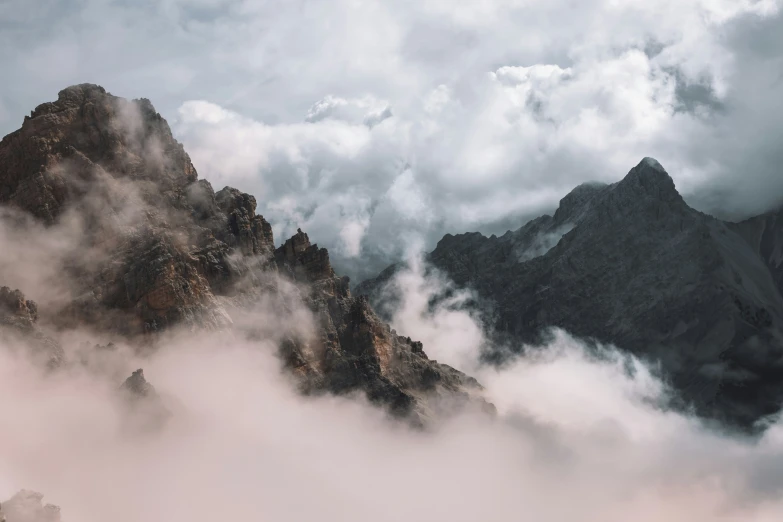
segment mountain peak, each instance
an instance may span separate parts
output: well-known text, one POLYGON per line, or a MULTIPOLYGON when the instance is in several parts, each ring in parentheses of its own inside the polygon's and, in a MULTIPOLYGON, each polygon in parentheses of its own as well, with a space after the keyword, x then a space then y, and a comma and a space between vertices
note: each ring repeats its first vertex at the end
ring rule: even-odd
POLYGON ((661 165, 659 161, 654 158, 650 157, 644 157, 640 163, 640 165, 644 165, 646 166, 662 172, 666 172, 662 165, 661 165))
POLYGON ((620 188, 628 189, 638 195, 643 195, 652 196, 658 199, 681 199, 679 194, 671 177, 661 164, 655 159, 650 157, 646 157, 629 172, 623 180, 618 183, 617 187, 620 188))
POLYGON ((68 86, 60 91, 59 91, 57 100, 53 102, 46 102, 37 106, 25 120, 34 119, 44 115, 57 113, 67 109, 76 108, 83 105, 89 100, 97 101, 103 99, 114 98, 102 86, 86 83, 68 86))
MULTIPOLYGON (((425 358, 421 345, 397 335, 374 314, 365 300, 351 296, 349 278, 335 275, 326 248, 319 248, 301 229, 276 250, 271 225, 256 213, 257 199, 228 186, 216 193, 210 183, 199 178, 183 146, 174 139, 166 122, 147 99, 129 100, 111 95, 98 85, 80 84, 62 90, 57 100, 40 105, 18 130, 0 140, 0 205, 15 207, 9 218, 27 214, 32 235, 41 223, 50 227, 47 238, 63 223, 69 236, 68 250, 50 247, 51 241, 41 241, 40 259, 51 260, 45 268, 58 274, 55 290, 42 289, 47 306, 42 323, 55 325, 56 332, 85 327, 128 340, 132 347, 163 349, 160 334, 175 327, 194 332, 235 330, 251 339, 275 344, 303 391, 342 393, 366 392, 371 401, 416 422, 441 412, 441 399, 453 396, 460 406, 485 402, 474 393, 476 382, 458 371, 425 358), (232 321, 232 312, 249 318, 258 302, 278 305, 277 324, 257 326, 251 321, 232 321), (297 309, 309 320, 287 321, 297 309), (70 221, 61 220, 67 209, 70 221)), ((129 399, 130 430, 155 428, 168 417, 167 408, 139 368, 119 386, 119 395, 129 399)), ((39 308, 19 292, 0 288, 0 335, 25 336, 59 354, 63 349, 46 338, 33 324, 39 308)))
POLYGON ((132 375, 125 380, 121 387, 125 391, 129 393, 132 397, 137 398, 147 397, 153 395, 155 392, 154 388, 146 379, 143 373, 143 369, 138 369, 132 373, 132 375))
POLYGON ((91 95, 109 95, 106 90, 106 89, 99 85, 88 83, 83 83, 79 84, 75 84, 67 87, 58 92, 58 100, 65 100, 76 97, 85 97, 91 95))
POLYGON ((605 183, 597 182, 585 182, 576 187, 560 200, 558 208, 554 216, 554 221, 559 224, 578 221, 589 207, 593 197, 602 192, 607 186, 605 183))
POLYGON ((80 84, 62 89, 57 100, 40 104, 25 119, 20 129, 4 137, 0 143, 0 203, 12 205, 50 223, 54 222, 74 197, 96 187, 99 179, 109 177, 148 181, 157 188, 147 190, 148 199, 167 197, 178 198, 177 193, 197 179, 197 173, 182 145, 175 140, 167 123, 154 109, 148 100, 128 100, 111 95, 101 86, 90 84, 80 84))

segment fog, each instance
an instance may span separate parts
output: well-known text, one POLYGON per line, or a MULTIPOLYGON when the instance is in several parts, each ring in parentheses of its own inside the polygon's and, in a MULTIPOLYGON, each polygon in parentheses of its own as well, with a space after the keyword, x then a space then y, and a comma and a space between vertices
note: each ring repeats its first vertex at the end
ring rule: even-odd
POLYGON ((114 351, 96 352, 78 365, 74 356, 95 338, 78 330, 61 339, 72 364, 57 372, 44 372, 6 342, 0 354, 0 499, 26 488, 42 492, 45 500, 61 507, 63 520, 89 522, 252 520, 400 521, 407 520, 499 521, 514 520, 565 521, 774 521, 783 513, 783 427, 774 423, 759 440, 745 440, 711 431, 694 419, 657 408, 667 389, 645 366, 609 347, 598 357, 564 332, 557 332, 552 344, 499 370, 482 367, 477 360, 485 343, 481 319, 461 307, 469 295, 460 292, 434 309, 427 302, 450 283, 424 267, 415 255, 395 281, 403 295, 392 325, 400 332, 423 341, 429 356, 472 373, 485 385, 487 398, 499 408, 495 420, 466 414, 433 423, 423 432, 391 420, 360 397, 304 397, 298 394, 275 354, 275 335, 298 329, 307 310, 276 312, 282 308, 263 304, 237 321, 234 331, 199 335, 174 331, 160 338, 153 354, 142 358, 121 343, 114 351), (141 368, 173 415, 163 429, 137 431, 116 388, 135 368, 141 368), (251 342, 242 331, 252 327, 263 338, 251 342))
MULTIPOLYGON (((83 206, 48 227, 4 208, 0 217, 0 283, 20 289, 41 306, 40 327, 63 345, 65 366, 44 370, 21 339, 0 337, 0 499, 7 522, 49 522, 54 510, 43 509, 33 489, 61 508, 64 522, 341 521, 509 521, 580 522, 779 521, 783 512, 783 423, 771 418, 763 435, 752 439, 724 433, 686 414, 662 408, 670 391, 652 368, 609 345, 593 351, 564 331, 554 331, 550 345, 530 348, 500 368, 479 362, 490 341, 481 316, 467 306, 473 296, 423 264, 421 253, 444 231, 522 224, 523 217, 551 210, 570 188, 586 178, 614 181, 652 148, 672 160, 677 185, 705 208, 716 208, 726 197, 714 194, 742 173, 750 179, 726 213, 741 214, 771 208, 780 201, 774 169, 779 147, 769 139, 779 127, 778 106, 774 82, 754 82, 771 74, 764 52, 752 51, 756 21, 771 35, 781 21, 777 3, 692 1, 682 17, 666 2, 650 7, 638 23, 635 2, 615 11, 598 2, 560 24, 573 2, 523 11, 495 2, 495 8, 452 21, 483 45, 469 67, 459 67, 460 52, 445 62, 436 47, 419 66, 422 35, 431 36, 451 4, 430 2, 426 11, 395 17, 364 10, 349 24, 353 3, 312 17, 312 43, 293 62, 282 52, 276 73, 285 78, 290 65, 318 64, 307 78, 276 83, 281 94, 265 102, 288 114, 278 120, 223 97, 223 75, 205 68, 218 91, 172 90, 166 111, 204 176, 252 191, 280 237, 300 225, 356 274, 366 274, 398 257, 403 246, 422 236, 393 282, 401 298, 391 320, 397 332, 423 342, 429 356, 476 376, 499 413, 493 418, 466 412, 417 430, 392 419, 362 397, 302 396, 276 354, 280 339, 313 337, 316 323, 292 282, 272 281, 282 292, 258 296, 254 307, 238 310, 217 298, 215 304, 231 316, 233 328, 215 332, 171 331, 159 336, 148 351, 84 326, 54 334, 53 319, 84 287, 70 278, 75 270, 89 282, 136 228, 154 202, 155 187, 127 183, 97 171, 84 188, 83 206), (119 386, 139 367, 160 396, 140 409, 131 409, 119 386), (334 41, 320 37, 326 16, 348 26, 340 68, 324 57, 335 50, 334 41), (352 70, 358 51, 366 79, 346 77, 345 84, 315 81, 352 70), (770 130, 753 146, 737 146, 734 132, 750 129, 770 130), (554 50, 522 56, 506 46, 523 34, 519 45, 554 50), (512 18, 536 20, 535 13, 548 22, 521 33, 512 18), (162 426, 148 423, 161 404, 171 414, 162 426), (682 84, 704 88, 701 104, 692 90, 684 93, 682 84), (405 29, 405 38, 387 38, 385 29, 405 29), (593 24, 582 24, 594 12, 604 13, 593 24), (563 43, 553 48, 548 26, 563 43), (383 48, 361 44, 365 35, 383 48), (607 93, 606 84, 627 86, 607 93)), ((62 64, 12 76, 27 87, 45 73, 52 91, 84 78, 57 59, 59 32, 48 47, 14 55, 13 63, 62 64)), ((253 56, 269 42, 255 42, 267 13, 242 9, 243 34, 229 25, 211 63, 226 64, 225 56, 240 47, 253 56)), ((119 113, 133 153, 150 162, 166 162, 158 142, 131 142, 141 127, 133 105, 119 113)), ((0 100, 0 123, 12 129, 9 119, 29 97, 7 91, 0 100)), ((90 0, 77 8, 89 10, 105 30, 117 4, 90 0)), ((293 23, 272 23, 285 50, 302 41, 293 23)), ((157 35, 182 35, 144 7, 135 21, 159 20, 157 35)), ((534 256, 550 247, 558 237, 545 235, 519 256, 534 256)), ((159 70, 176 75, 183 70, 157 62, 148 76, 161 85, 159 70)), ((267 9, 299 21, 299 13, 268 4, 267 9)), ((84 42, 113 40, 86 30, 84 42)), ((120 88, 139 82, 104 75, 120 88)), ((133 62, 107 50, 112 64, 133 62)), ((11 1, 1 14, 25 12, 11 1)), ((453 50, 447 30, 437 41, 453 50)), ((7 45, 0 61, 20 49, 7 45)), ((207 23, 205 41, 215 46, 207 23)), ((175 214, 157 217, 177 224, 175 214)), ((176 11, 182 1, 163 2, 176 11)))

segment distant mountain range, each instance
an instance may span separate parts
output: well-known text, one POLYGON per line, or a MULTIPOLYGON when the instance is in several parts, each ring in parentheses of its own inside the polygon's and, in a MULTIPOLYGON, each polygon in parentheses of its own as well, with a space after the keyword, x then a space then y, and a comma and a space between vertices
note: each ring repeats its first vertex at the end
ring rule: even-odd
MULTIPOLYGON (((741 428, 750 428, 760 420, 779 411, 783 402, 783 209, 738 223, 725 222, 690 208, 677 191, 670 176, 657 160, 645 157, 622 181, 609 185, 590 182, 577 187, 562 199, 554 216, 545 215, 499 237, 472 233, 445 236, 425 259, 461 287, 474 290, 488 330, 503 347, 522 350, 522 346, 546 342, 546 332, 555 326, 587 341, 610 343, 656 365, 678 393, 679 406, 692 408, 701 415, 741 428)), ((395 291, 388 284, 403 266, 397 264, 356 287, 356 293, 368 295, 377 308, 388 311, 394 307, 395 291)))

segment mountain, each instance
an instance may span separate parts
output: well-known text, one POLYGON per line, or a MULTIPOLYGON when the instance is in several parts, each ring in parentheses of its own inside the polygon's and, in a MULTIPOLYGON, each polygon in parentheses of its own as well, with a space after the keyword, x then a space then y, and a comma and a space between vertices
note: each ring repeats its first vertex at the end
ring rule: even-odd
MULTIPOLYGON (((556 326, 586 340, 609 343, 660 366, 663 375, 679 393, 681 400, 701 415, 746 429, 766 416, 777 413, 783 403, 783 210, 738 223, 727 223, 690 208, 677 191, 671 178, 658 161, 646 157, 619 182, 610 185, 591 183, 581 185, 563 198, 553 216, 545 215, 499 237, 473 233, 445 236, 425 259, 461 287, 475 290, 479 305, 496 340, 520 352, 522 345, 544 343, 547 331, 556 326)), ((354 289, 387 310, 394 305, 394 289, 387 284, 402 266, 395 265, 354 289)))
MULTIPOLYGON (((41 104, 24 121, 23 126, 0 141, 0 223, 17 235, 8 248, 31 244, 30 267, 4 261, 0 270, 0 279, 10 287, 0 290, 0 333, 46 348, 52 368, 80 363, 67 357, 56 340, 60 334, 77 328, 134 345, 141 354, 150 349, 165 349, 164 334, 172 330, 233 331, 251 339, 271 340, 278 346, 282 359, 305 393, 365 393, 370 400, 415 423, 425 423, 444 402, 493 410, 481 397, 481 387, 474 379, 427 357, 420 343, 399 335, 379 319, 366 298, 351 295, 348 279, 334 274, 327 250, 316 246, 302 230, 276 248, 271 225, 257 213, 255 197, 228 186, 216 192, 207 180, 199 179, 192 161, 148 99, 126 100, 107 93, 101 86, 82 84, 63 89, 55 102, 41 104), (257 312, 258 301, 269 300, 283 317, 303 308, 315 319, 312 328, 285 328, 257 312), (49 276, 28 288, 21 287, 37 271, 49 276), (26 299, 22 292, 35 296, 38 305, 26 299)), ((130 395, 145 398, 154 393, 139 371, 122 386, 130 395)))

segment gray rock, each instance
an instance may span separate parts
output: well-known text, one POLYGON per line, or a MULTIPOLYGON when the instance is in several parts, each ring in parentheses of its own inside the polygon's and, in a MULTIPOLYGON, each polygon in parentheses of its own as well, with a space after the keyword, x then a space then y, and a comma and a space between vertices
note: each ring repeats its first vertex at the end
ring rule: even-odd
POLYGON ((341 394, 363 391, 371 401, 387 407, 396 416, 408 417, 416 424, 425 424, 428 420, 466 407, 492 413, 495 408, 481 397, 482 388, 477 381, 450 367, 429 359, 420 343, 398 335, 376 315, 366 298, 351 296, 348 278, 335 275, 326 250, 310 243, 308 235, 300 231, 274 252, 280 272, 297 281, 308 284, 311 290, 305 301, 319 321, 319 338, 310 346, 291 341, 284 346, 286 361, 302 379, 303 388, 310 393, 326 391, 341 394))
MULTIPOLYGON (((524 344, 544 343, 551 327, 561 328, 582 339, 615 345, 642 358, 661 365, 663 375, 680 394, 680 407, 693 407, 700 415, 747 429, 766 416, 777 413, 783 402, 783 215, 775 212, 737 224, 723 222, 689 207, 677 191, 671 178, 656 159, 645 158, 621 181, 611 185, 583 184, 562 199, 554 216, 542 216, 514 232, 488 238, 478 233, 445 236, 426 259, 462 287, 475 288, 490 331, 498 343, 520 352, 524 344), (543 235, 560 233, 566 231, 551 249, 529 257, 519 256, 543 235)), ((376 302, 389 299, 383 288, 395 273, 393 269, 356 287, 376 302)), ((490 359, 502 359, 502 350, 489 355, 490 359)))

